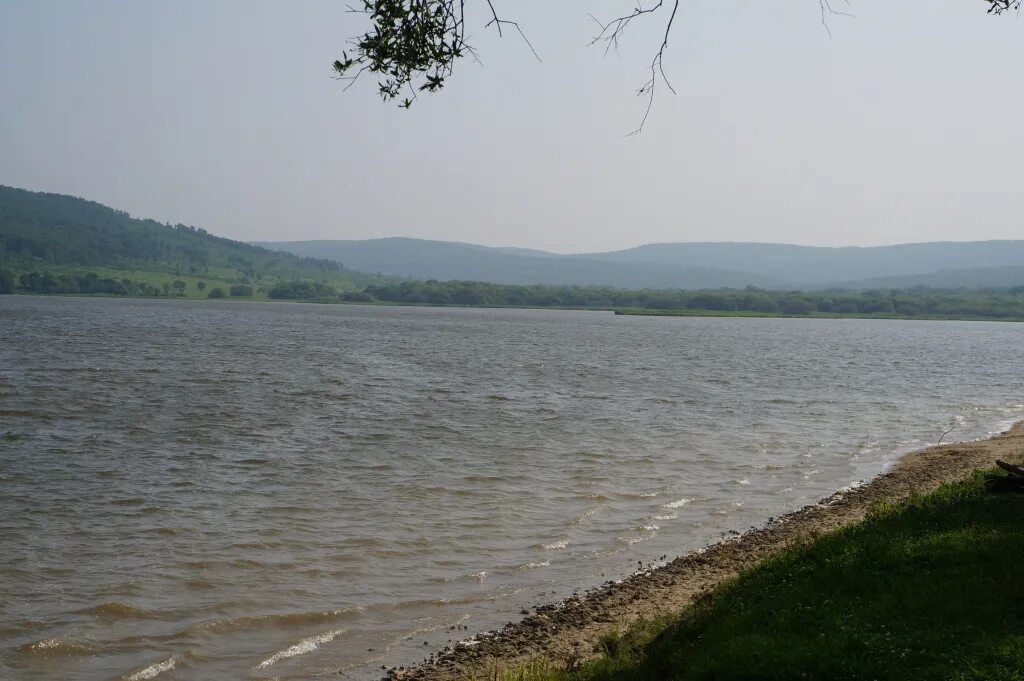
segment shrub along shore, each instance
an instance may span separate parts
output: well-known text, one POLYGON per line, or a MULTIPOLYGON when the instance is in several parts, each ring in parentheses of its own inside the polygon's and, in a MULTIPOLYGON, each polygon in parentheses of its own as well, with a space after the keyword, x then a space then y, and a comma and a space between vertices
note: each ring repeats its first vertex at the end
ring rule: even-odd
POLYGON ((395 680, 501 679, 507 681, 581 681, 671 679, 883 679, 1018 680, 1024 678, 1024 580, 1020 580, 1020 560, 1024 553, 1024 494, 988 492, 981 473, 1000 459, 1020 463, 1024 455, 1024 422, 984 441, 936 446, 904 457, 895 467, 867 483, 770 522, 766 526, 555 605, 540 607, 517 623, 441 654, 418 667, 387 672, 395 680))

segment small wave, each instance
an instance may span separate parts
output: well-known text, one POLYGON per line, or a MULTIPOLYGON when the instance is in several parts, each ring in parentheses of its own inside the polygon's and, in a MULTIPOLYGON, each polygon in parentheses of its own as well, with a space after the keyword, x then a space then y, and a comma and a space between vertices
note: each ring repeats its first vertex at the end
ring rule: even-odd
POLYGON ((29 410, 20 410, 0 409, 0 416, 17 417, 33 417, 37 416, 45 418, 50 416, 47 412, 40 412, 29 410))
POLYGON ((154 678, 164 672, 172 670, 176 667, 176 663, 173 657, 169 659, 153 664, 141 670, 132 673, 124 677, 125 681, 143 681, 154 678))
POLYGON ((70 642, 57 637, 39 640, 22 646, 17 650, 24 654, 58 656, 68 656, 85 655, 93 653, 93 649, 86 645, 70 642))
POLYGON ((750 483, 749 479, 744 478, 742 479, 738 479, 732 481, 735 483, 741 485, 750 485, 750 483))
POLYGON ((182 533, 184 531, 180 528, 166 527, 160 527, 156 528, 151 528, 144 531, 150 533, 156 534, 164 536, 175 536, 182 533))
POLYGON ((577 527, 581 525, 593 516, 600 508, 594 508, 571 520, 566 522, 566 525, 570 527, 577 527))
POLYGON ((621 493, 620 496, 627 499, 638 499, 653 498, 658 496, 660 494, 657 492, 644 492, 642 493, 621 493))
POLYGON ((619 541, 628 546, 632 546, 632 545, 652 538, 652 535, 632 535, 630 536, 621 536, 617 538, 619 541))
POLYGON ((235 567, 246 568, 252 568, 256 569, 264 566, 263 562, 250 559, 236 559, 229 562, 229 564, 235 567))
POLYGON ((668 521, 678 519, 678 515, 674 514, 659 514, 651 516, 652 519, 658 521, 668 521))
POLYGON ((567 548, 569 542, 566 538, 558 541, 540 545, 543 550, 555 550, 567 548))
POLYGON ((656 531, 660 529, 660 526, 656 525, 658 524, 653 524, 644 525, 641 529, 645 531, 656 531))
POLYGON ((101 618, 113 620, 132 619, 148 619, 152 617, 151 613, 145 610, 129 604, 114 602, 108 602, 89 608, 77 611, 78 614, 90 615, 101 618))
POLYGON ((338 636, 344 633, 345 629, 339 629, 326 632, 322 634, 304 639, 284 650, 276 653, 259 664, 258 668, 263 669, 271 666, 281 660, 309 653, 314 651, 321 645, 329 642, 338 636))
POLYGON ((318 612, 310 612, 246 616, 230 619, 223 619, 204 622, 195 626, 196 630, 221 633, 226 632, 248 630, 267 627, 298 627, 330 622, 362 612, 365 608, 361 606, 355 606, 350 608, 318 612))
POLYGON ((463 481, 470 482, 502 482, 508 479, 504 476, 484 475, 470 475, 462 477, 463 481))
POLYGON ((674 509, 679 508, 690 503, 694 500, 690 498, 681 498, 681 499, 671 502, 662 505, 663 508, 674 509))

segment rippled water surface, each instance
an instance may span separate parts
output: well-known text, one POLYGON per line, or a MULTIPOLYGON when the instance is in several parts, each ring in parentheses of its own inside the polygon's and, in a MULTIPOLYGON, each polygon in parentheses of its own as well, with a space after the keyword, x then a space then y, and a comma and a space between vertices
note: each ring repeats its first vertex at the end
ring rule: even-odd
POLYGON ((950 439, 980 438, 1024 416, 1024 325, 950 322, 616 317, 603 313, 0 297, 0 679, 311 679, 343 670, 349 678, 378 678, 381 665, 406 664, 448 643, 516 617, 524 606, 555 600, 658 559, 685 552, 875 474, 902 453, 934 442, 953 423, 950 439))

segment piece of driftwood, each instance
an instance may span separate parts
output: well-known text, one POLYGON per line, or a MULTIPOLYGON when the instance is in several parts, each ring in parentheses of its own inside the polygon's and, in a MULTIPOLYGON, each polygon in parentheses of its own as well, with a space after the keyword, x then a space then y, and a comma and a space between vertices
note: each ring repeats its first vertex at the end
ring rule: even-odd
POLYGON ((1000 460, 996 461, 997 466, 1010 475, 1002 475, 990 474, 985 476, 986 480, 986 487, 990 492, 997 493, 1024 493, 1024 468, 1000 460))
POLYGON ((1009 473, 1013 476, 1024 478, 1024 468, 1000 460, 996 460, 996 465, 1009 473))

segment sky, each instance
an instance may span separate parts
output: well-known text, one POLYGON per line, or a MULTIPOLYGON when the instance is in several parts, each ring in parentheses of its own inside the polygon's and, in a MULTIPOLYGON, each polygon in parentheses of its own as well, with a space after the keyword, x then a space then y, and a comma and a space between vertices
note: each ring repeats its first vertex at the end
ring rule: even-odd
POLYGON ((1018 166, 1024 158, 1023 110, 1024 16, 989 17, 981 0, 853 0, 823 28, 817 0, 686 0, 680 9, 664 64, 677 94, 661 87, 641 135, 627 136, 642 120, 645 102, 635 96, 663 31, 665 13, 634 24, 616 55, 589 45, 599 19, 630 12, 633 0, 494 0, 502 16, 519 21, 542 59, 539 63, 517 36, 486 29, 485 0, 468 0, 470 33, 483 63, 463 62, 442 93, 421 97, 409 112, 381 102, 370 78, 347 90, 332 77, 331 63, 367 25, 343 0, 175 0, 4 0, 0 5, 0 184, 80 196, 144 217, 192 225, 239 240, 355 239, 403 236, 571 252, 606 251, 657 241, 754 241, 836 246, 927 241, 1024 238, 1024 191, 1018 166))

